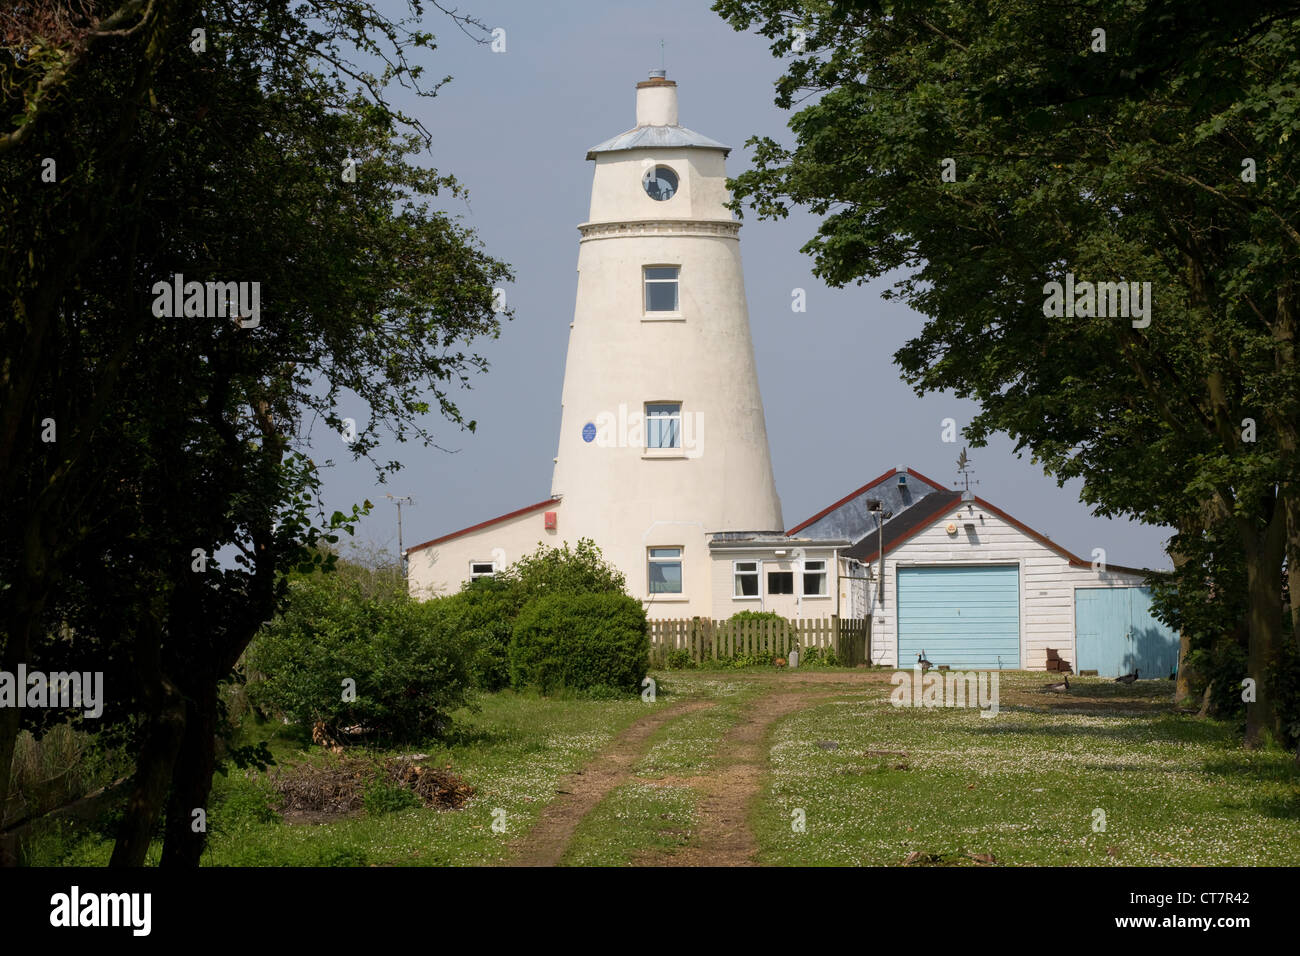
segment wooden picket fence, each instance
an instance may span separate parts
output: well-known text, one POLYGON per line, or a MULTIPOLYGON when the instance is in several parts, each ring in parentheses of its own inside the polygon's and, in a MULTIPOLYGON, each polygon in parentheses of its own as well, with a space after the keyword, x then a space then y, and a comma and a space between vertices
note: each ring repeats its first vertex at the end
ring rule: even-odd
POLYGON ((847 667, 870 663, 870 619, 840 619, 834 615, 828 618, 809 619, 787 622, 768 620, 735 620, 717 621, 703 618, 650 620, 648 624, 651 644, 650 659, 652 668, 665 666, 669 652, 686 649, 694 662, 732 658, 739 654, 786 656, 793 647, 834 649, 841 664, 847 667))

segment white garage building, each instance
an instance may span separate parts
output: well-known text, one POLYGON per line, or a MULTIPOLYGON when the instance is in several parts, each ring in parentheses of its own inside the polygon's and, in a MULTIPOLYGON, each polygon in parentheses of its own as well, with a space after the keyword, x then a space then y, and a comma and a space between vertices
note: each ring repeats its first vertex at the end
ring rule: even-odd
POLYGON ((1050 647, 1078 670, 1092 669, 1108 677, 1140 668, 1147 677, 1167 677, 1177 661, 1177 635, 1152 616, 1143 570, 1111 564, 1100 549, 1084 560, 979 496, 950 490, 910 469, 897 467, 787 533, 805 539, 846 538, 856 543, 841 550, 841 574, 853 574, 860 563, 869 578, 864 613, 871 618, 871 657, 874 664, 909 667, 923 651, 930 662, 962 669, 1044 669, 1050 647), (883 523, 883 563, 881 526, 875 521, 877 504, 888 516, 883 523))

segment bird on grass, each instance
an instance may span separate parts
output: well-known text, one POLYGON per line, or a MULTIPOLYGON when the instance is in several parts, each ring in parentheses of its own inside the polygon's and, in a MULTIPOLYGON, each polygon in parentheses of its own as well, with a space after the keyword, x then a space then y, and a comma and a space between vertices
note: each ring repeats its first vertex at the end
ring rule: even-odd
POLYGON ((917 660, 918 664, 921 668, 923 673, 927 673, 934 665, 926 659, 926 655, 924 649, 922 651, 918 656, 917 660))
POLYGON ((1138 670, 1135 669, 1132 673, 1121 676, 1114 679, 1114 682, 1126 684, 1133 684, 1138 678, 1138 670))
POLYGON ((1044 692, 1063 693, 1069 691, 1068 675, 1063 681, 1046 685, 1040 689, 1044 692))

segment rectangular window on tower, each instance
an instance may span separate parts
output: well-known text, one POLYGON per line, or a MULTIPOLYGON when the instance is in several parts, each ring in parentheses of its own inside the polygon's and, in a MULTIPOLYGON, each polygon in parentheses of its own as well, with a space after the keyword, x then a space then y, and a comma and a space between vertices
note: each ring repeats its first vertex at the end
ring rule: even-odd
POLYGON ((644 307, 646 313, 677 313, 679 309, 679 274, 680 270, 678 266, 645 266, 644 271, 644 307))
POLYGON ((653 594, 681 594, 683 589, 682 547, 653 547, 648 549, 648 593, 653 594))
POLYGON ((645 408, 646 438, 646 447, 650 449, 673 449, 681 447, 681 403, 646 403, 645 408))

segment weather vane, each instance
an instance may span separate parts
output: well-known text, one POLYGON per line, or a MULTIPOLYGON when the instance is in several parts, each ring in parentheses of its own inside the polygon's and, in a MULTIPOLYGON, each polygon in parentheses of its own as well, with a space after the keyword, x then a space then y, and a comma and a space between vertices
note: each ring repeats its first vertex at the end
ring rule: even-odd
POLYGON ((963 448, 957 460, 959 478, 959 482, 964 481, 964 499, 970 498, 970 488, 971 484, 980 484, 978 480, 972 481, 971 474, 973 471, 972 462, 968 455, 967 449, 963 448))

